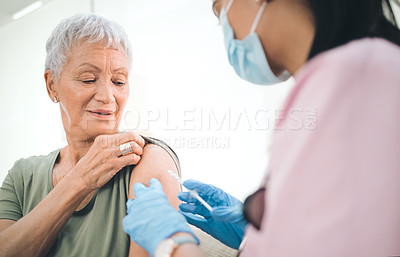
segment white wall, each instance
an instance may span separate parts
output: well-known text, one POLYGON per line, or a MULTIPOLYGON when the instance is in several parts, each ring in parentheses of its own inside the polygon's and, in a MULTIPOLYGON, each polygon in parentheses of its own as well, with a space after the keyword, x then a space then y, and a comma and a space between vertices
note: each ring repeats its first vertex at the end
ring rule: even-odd
MULTIPOLYGON (((120 23, 125 28, 131 39, 134 51, 134 64, 131 79, 131 95, 121 129, 132 130, 163 139, 171 145, 180 157, 184 179, 193 178, 217 185, 241 199, 258 186, 258 182, 266 168, 268 159, 269 132, 274 124, 274 111, 278 108, 293 81, 283 85, 271 87, 254 86, 238 78, 227 61, 221 29, 211 10, 211 1, 197 0, 113 0, 95 0, 95 12, 120 23), (206 139, 215 141, 213 145, 197 145, 206 139), (209 118, 215 116, 214 123, 209 124, 209 118), (217 144, 220 139, 223 147, 217 144)), ((65 144, 58 108, 47 96, 43 76, 43 69, 45 57, 45 43, 51 31, 61 19, 77 12, 89 12, 89 0, 54 0, 38 11, 18 21, 0 29, 0 72, 2 80, 0 99, 0 113, 3 118, 0 129, 1 145, 0 181, 4 178, 8 170, 18 158, 46 153, 65 144)))

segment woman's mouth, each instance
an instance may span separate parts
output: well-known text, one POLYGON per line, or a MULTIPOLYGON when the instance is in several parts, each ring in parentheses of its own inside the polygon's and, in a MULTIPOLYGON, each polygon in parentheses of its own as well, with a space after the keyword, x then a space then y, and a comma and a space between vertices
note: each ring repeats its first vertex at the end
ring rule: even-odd
POLYGON ((88 112, 92 114, 93 116, 104 119, 108 119, 114 116, 114 111, 106 110, 89 110, 88 112))

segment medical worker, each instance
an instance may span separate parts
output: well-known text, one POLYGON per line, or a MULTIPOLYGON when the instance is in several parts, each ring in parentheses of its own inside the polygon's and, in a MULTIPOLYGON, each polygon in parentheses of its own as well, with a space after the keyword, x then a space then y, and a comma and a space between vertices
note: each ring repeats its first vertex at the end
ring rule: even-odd
POLYGON ((123 221, 124 230, 152 256, 201 256, 196 239, 186 222, 195 225, 232 248, 243 246, 242 256, 253 257, 263 256, 282 257, 400 256, 400 34, 392 9, 400 6, 399 1, 378 0, 214 0, 213 8, 221 23, 229 62, 240 77, 255 84, 270 85, 284 81, 292 74, 297 82, 286 100, 283 113, 274 131, 270 162, 259 190, 248 198, 244 204, 219 188, 193 180, 184 181, 185 187, 196 190, 213 208, 211 212, 186 192, 179 193, 179 197, 183 202, 178 213, 169 203, 158 180, 152 178, 149 188, 140 183, 133 186, 136 199, 127 201, 128 214, 123 221), (290 119, 290 113, 294 109, 299 120, 290 119))

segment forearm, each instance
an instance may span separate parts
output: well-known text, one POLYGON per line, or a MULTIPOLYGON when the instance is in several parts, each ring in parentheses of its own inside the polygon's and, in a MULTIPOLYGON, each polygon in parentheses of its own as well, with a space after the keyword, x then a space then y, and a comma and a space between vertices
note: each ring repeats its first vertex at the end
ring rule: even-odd
MULTIPOLYGON (((198 245, 192 243, 188 243, 186 244, 182 244, 177 247, 172 254, 172 257, 183 257, 187 256, 194 257, 204 257, 204 255, 202 254, 198 245)), ((185 232, 179 232, 177 233, 176 233, 172 236, 192 236, 192 235, 185 232)))
POLYGON ((131 241, 129 253, 129 257, 148 257, 150 256, 147 251, 134 242, 132 241, 131 241))
POLYGON ((201 252, 198 246, 194 244, 184 244, 180 246, 173 252, 173 253, 172 257, 188 257, 186 256, 195 257, 204 257, 204 256, 201 252))
POLYGON ((74 211, 89 192, 82 187, 70 178, 66 177, 30 212, 25 216, 9 227, 0 233, 0 240, 1 244, 0 251, 0 256, 44 256, 51 248, 54 241, 74 211))

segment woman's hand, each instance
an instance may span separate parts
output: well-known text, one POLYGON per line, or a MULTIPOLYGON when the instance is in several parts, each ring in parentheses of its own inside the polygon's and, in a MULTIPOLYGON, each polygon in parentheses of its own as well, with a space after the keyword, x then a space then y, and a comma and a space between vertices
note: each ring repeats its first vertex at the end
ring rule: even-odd
POLYGON ((93 144, 87 153, 76 165, 39 204, 28 213, 16 222, 15 221, 0 219, 0 256, 46 256, 58 235, 62 230, 72 214, 89 193, 101 187, 106 183, 122 168, 128 165, 137 164, 141 158, 142 151, 145 141, 137 134, 130 132, 120 134, 100 136, 96 138, 93 144), (121 157, 120 145, 130 142, 132 147, 132 152, 121 157))
POLYGON ((238 249, 242 241, 247 224, 243 216, 242 208, 242 204, 239 200, 220 189, 212 185, 207 184, 194 180, 186 180, 183 184, 187 189, 196 190, 203 199, 214 208, 211 212, 206 208, 188 192, 180 192, 178 196, 184 202, 179 207, 189 223, 201 229, 223 243, 234 249, 238 249))
POLYGON ((81 182, 85 189, 92 191, 96 190, 105 184, 120 170, 125 166, 137 164, 140 160, 145 142, 141 136, 132 132, 125 132, 120 134, 110 135, 103 135, 99 136, 95 139, 93 144, 87 153, 68 174, 66 177, 81 182), (130 153, 123 155, 122 154, 119 146, 126 143, 130 143, 132 150, 130 153))

